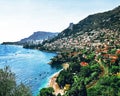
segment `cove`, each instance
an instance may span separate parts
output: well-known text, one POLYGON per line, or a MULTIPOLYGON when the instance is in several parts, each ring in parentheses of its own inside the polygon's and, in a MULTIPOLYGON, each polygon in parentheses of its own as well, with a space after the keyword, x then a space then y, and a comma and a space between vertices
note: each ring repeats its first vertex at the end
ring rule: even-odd
POLYGON ((38 95, 40 89, 47 86, 47 84, 50 78, 54 73, 58 72, 61 68, 52 67, 48 64, 50 61, 50 59, 57 55, 55 54, 57 53, 52 53, 44 52, 36 50, 26 49, 22 48, 22 46, 8 45, 0 45, 0 68, 4 68, 4 66, 10 66, 11 70, 11 71, 15 73, 17 83, 19 84, 21 82, 30 87, 31 91, 32 89, 33 96, 37 96, 37 93, 38 95))

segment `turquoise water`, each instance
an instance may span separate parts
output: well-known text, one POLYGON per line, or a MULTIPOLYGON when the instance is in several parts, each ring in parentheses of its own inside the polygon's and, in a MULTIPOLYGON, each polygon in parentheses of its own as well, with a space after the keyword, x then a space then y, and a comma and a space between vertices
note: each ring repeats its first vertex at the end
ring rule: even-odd
POLYGON ((3 67, 9 65, 13 73, 14 72, 16 75, 16 80, 18 84, 21 82, 22 82, 30 87, 32 91, 33 95, 34 96, 36 96, 41 88, 45 87, 46 86, 47 86, 48 81, 50 77, 51 76, 56 72, 60 70, 61 69, 54 68, 56 67, 52 68, 48 63, 49 63, 51 58, 52 58, 57 54, 53 53, 49 53, 36 50, 26 49, 22 48, 22 46, 6 45, 0 45, 0 68, 5 68, 3 67))

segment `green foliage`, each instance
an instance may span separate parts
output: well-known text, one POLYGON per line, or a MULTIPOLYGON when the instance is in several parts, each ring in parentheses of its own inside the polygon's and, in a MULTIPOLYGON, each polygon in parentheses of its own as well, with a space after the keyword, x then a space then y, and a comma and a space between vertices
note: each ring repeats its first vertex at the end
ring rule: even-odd
POLYGON ((0 96, 7 96, 12 93, 12 90, 16 87, 15 76, 10 70, 9 67, 5 67, 4 69, 0 69, 0 96))
POLYGON ((87 54, 87 59, 92 60, 95 58, 95 54, 96 53, 92 52, 88 55, 87 54))
POLYGON ((91 71, 94 72, 100 73, 101 71, 99 64, 98 63, 96 64, 92 64, 94 65, 90 66, 91 71))
POLYGON ((79 63, 71 62, 69 67, 68 70, 69 72, 74 73, 80 72, 80 69, 81 67, 79 63))
POLYGON ((62 96, 60 93, 56 96, 62 96))
POLYGON ((119 86, 120 88, 120 79, 115 76, 106 76, 102 78, 101 78, 99 82, 96 87, 95 87, 88 89, 88 96, 96 96, 94 95, 101 96, 120 96, 118 95, 120 91, 119 86))
MULTIPOLYGON (((93 81, 91 80, 97 80, 99 75, 101 72, 101 70, 99 64, 93 59, 95 56, 94 52, 91 52, 89 49, 89 52, 85 50, 82 50, 82 51, 86 57, 89 57, 87 58, 84 58, 82 54, 78 54, 74 56, 74 55, 70 57, 71 60, 69 64, 69 68, 66 70, 62 70, 57 78, 57 80, 56 81, 61 88, 64 88, 65 84, 69 84, 72 85, 71 88, 75 86, 75 83, 77 83, 81 81, 83 78, 85 83, 85 84, 89 84, 89 83, 93 81), (81 61, 85 61, 89 62, 87 66, 81 66, 80 63, 81 61), (87 59, 89 58, 89 60, 87 59)), ((70 54, 63 54, 62 53, 61 58, 65 57, 63 58, 66 60, 68 60, 64 58, 69 58, 68 55, 70 54)), ((57 62, 57 59, 56 60, 57 62)))
POLYGON ((50 87, 48 88, 44 88, 40 90, 40 96, 56 96, 53 94, 54 90, 54 89, 50 87))
POLYGON ((31 91, 30 93, 29 87, 27 87, 22 83, 15 88, 13 96, 31 96, 31 91))
POLYGON ((64 70, 60 72, 59 77, 58 75, 56 82, 57 80, 58 85, 62 88, 66 85, 64 84, 72 84, 73 82, 73 75, 72 74, 65 70, 64 70))
POLYGON ((11 71, 9 67, 8 66, 3 69, 0 69, 0 96, 32 96, 30 91, 29 88, 22 84, 18 85, 16 85, 15 76, 11 71))
POLYGON ((113 66, 110 68, 110 72, 113 74, 115 74, 120 71, 120 68, 117 66, 113 66))
POLYGON ((80 72, 80 76, 83 77, 89 77, 91 73, 90 67, 88 66, 84 67, 82 67, 80 72))
MULTIPOLYGON (((118 84, 120 86, 117 82, 119 81, 120 84, 120 79, 115 76, 107 76, 105 77, 100 80, 100 84, 105 86, 109 86, 113 85, 113 83, 116 85, 118 84), (115 82, 117 83, 114 83, 115 82)), ((115 86, 117 87, 119 86, 117 86, 115 86)))
POLYGON ((79 82, 73 84, 73 88, 72 86, 71 89, 69 91, 68 90, 64 96, 87 96, 87 93, 85 85, 83 81, 79 81, 79 82))
POLYGON ((116 48, 112 49, 107 52, 110 54, 115 54, 116 50, 116 48))
POLYGON ((59 66, 59 67, 64 63, 72 61, 71 60, 70 56, 69 58, 68 55, 70 53, 66 52, 60 52, 62 53, 58 53, 58 55, 51 59, 51 63, 50 63, 52 67, 54 67, 59 66))

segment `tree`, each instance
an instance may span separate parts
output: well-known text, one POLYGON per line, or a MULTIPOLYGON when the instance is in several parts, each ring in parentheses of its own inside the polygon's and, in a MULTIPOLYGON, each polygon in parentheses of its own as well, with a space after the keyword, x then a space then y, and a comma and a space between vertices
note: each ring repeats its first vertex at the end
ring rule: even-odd
POLYGON ((27 87, 23 84, 17 85, 15 79, 15 74, 11 72, 10 68, 7 66, 3 69, 0 69, 0 96, 32 96, 30 91, 28 87, 27 87))
POLYGON ((0 69, 0 96, 7 96, 12 93, 12 89, 14 89, 16 87, 15 76, 11 71, 8 66, 3 69, 0 69))
POLYGON ((29 87, 26 86, 22 83, 16 87, 14 91, 13 96, 31 96, 31 91, 30 93, 29 87))
POLYGON ((57 80, 56 81, 61 88, 64 88, 65 84, 72 84, 74 80, 73 79, 73 74, 72 74, 66 70, 62 70, 57 78, 57 80))
POLYGON ((44 88, 40 90, 40 96, 56 96, 53 94, 54 90, 52 87, 47 87, 49 88, 44 88))
POLYGON ((81 67, 79 63, 76 63, 72 62, 71 64, 70 62, 69 70, 68 68, 69 72, 74 73, 80 72, 80 69, 81 67))
POLYGON ((57 96, 61 96, 60 92, 57 96))
POLYGON ((85 81, 80 81, 78 82, 73 84, 73 85, 69 91, 68 90, 64 96, 87 96, 87 93, 86 88, 84 82, 85 81))
POLYGON ((115 73, 119 72, 120 69, 119 66, 114 66, 114 64, 110 70, 112 74, 117 74, 115 73))
POLYGON ((120 90, 119 86, 120 88, 120 79, 116 76, 106 76, 102 78, 101 78, 97 85, 96 86, 89 89, 88 90, 88 96, 120 96, 118 95, 120 91, 120 90))
POLYGON ((89 66, 85 66, 87 67, 82 67, 80 71, 80 75, 83 77, 89 77, 91 73, 91 70, 89 66))

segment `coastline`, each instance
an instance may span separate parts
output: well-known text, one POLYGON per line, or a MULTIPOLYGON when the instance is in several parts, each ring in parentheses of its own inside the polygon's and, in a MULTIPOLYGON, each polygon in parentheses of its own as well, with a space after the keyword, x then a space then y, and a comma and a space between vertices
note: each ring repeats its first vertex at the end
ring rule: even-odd
MULTIPOLYGON (((42 85, 45 87, 52 87, 54 90, 54 94, 57 95, 60 93, 62 96, 64 94, 64 90, 62 88, 61 90, 59 86, 56 81, 56 80, 59 74, 63 69, 61 69, 59 70, 52 75, 47 78, 48 79, 46 83, 47 84, 42 85)), ((24 49, 29 49, 36 50, 48 53, 52 53, 56 54, 61 53, 59 51, 55 52, 57 51, 49 51, 36 49, 32 48, 34 49, 30 48, 24 48, 23 45, 9 44, 0 44, 1 45, 6 45, 10 46, 8 45, 13 46, 19 46, 24 49)), ((36 91, 35 94, 32 95, 35 96, 39 94, 40 93, 36 91)), ((43 88, 41 87, 37 88, 39 89, 39 91, 43 88)), ((49 63, 48 62, 48 64, 49 64, 49 63)))
POLYGON ((64 94, 64 90, 62 88, 61 90, 59 86, 56 81, 56 80, 59 74, 63 69, 61 69, 61 70, 53 74, 50 78, 48 82, 47 87, 52 87, 54 90, 54 94, 56 95, 60 93, 62 96, 64 94))

